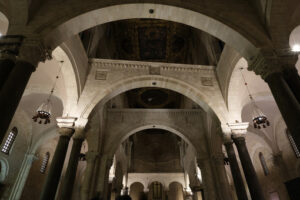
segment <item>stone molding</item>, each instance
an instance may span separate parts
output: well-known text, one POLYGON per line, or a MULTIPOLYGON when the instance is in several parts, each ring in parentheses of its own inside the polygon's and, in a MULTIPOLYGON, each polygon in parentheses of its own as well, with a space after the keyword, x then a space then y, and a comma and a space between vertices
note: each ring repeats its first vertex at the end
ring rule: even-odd
POLYGON ((23 41, 21 46, 20 47, 19 54, 17 58, 19 60, 24 61, 29 63, 33 66, 37 67, 38 63, 41 62, 45 62, 48 58, 48 60, 52 59, 52 58, 50 50, 46 49, 40 39, 32 38, 25 38, 23 41))
POLYGON ((16 36, 8 35, 4 35, 6 36, 2 36, 0 40, 0 59, 9 59, 15 61, 15 60, 19 53, 19 50, 23 40, 23 38, 24 37, 15 35, 16 36))
MULTIPOLYGON (((206 72, 214 74, 215 67, 213 66, 196 65, 182 64, 173 64, 150 62, 125 61, 120 60, 96 59, 90 59, 89 61, 91 65, 96 66, 99 70, 100 68, 117 69, 122 69, 143 70, 147 70, 150 75, 153 70, 150 70, 154 68, 158 71, 170 71, 191 72, 206 72)), ((157 74, 158 75, 161 73, 157 74)))

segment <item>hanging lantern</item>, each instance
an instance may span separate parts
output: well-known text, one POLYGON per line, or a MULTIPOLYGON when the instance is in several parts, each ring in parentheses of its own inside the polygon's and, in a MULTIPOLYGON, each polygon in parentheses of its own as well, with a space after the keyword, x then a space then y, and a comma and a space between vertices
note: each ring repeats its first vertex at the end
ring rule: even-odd
POLYGON ((40 105, 36 112, 36 116, 35 114, 32 119, 35 121, 33 122, 38 122, 40 124, 45 123, 43 124, 47 124, 51 122, 50 120, 51 118, 51 112, 52 106, 50 101, 50 97, 49 96, 48 100, 40 105))
POLYGON ((242 72, 243 68, 240 68, 242 77, 250 99, 253 107, 252 119, 254 127, 255 128, 261 129, 262 128, 267 128, 265 127, 270 126, 270 123, 267 118, 259 108, 256 104, 250 92, 248 85, 242 72))
POLYGON ((268 126, 270 126, 270 123, 267 118, 258 107, 253 101, 253 113, 252 117, 254 128, 259 128, 257 129, 266 128, 268 126))
POLYGON ((58 74, 56 77, 56 80, 55 80, 52 88, 48 98, 45 102, 40 105, 37 110, 35 115, 32 118, 34 122, 38 122, 40 124, 47 124, 51 122, 51 112, 52 108, 51 99, 53 93, 58 79, 59 79, 59 75, 61 71, 62 66, 64 61, 60 61, 61 66, 60 67, 58 74))

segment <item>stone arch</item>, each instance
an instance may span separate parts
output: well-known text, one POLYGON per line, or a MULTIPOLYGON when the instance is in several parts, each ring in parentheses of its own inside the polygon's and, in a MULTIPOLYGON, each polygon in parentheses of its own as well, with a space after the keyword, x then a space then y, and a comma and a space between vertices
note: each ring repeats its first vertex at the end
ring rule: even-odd
POLYGON ((178 128, 170 126, 172 125, 160 124, 155 124, 152 123, 148 124, 142 124, 144 125, 138 124, 136 125, 129 128, 131 129, 127 130, 122 130, 116 134, 120 136, 122 136, 117 139, 114 140, 114 144, 110 144, 109 147, 108 151, 109 155, 108 157, 113 157, 113 156, 117 149, 120 144, 124 141, 130 136, 140 131, 148 129, 154 129, 152 128, 165 130, 177 135, 183 139, 190 145, 195 149, 195 146, 188 137, 185 136, 189 135, 184 131, 177 127, 178 128))
POLYGON ((174 200, 183 200, 184 198, 184 185, 182 183, 175 181, 174 181, 170 183, 168 187, 169 188, 168 192, 169 190, 168 198, 174 200))
POLYGON ((5 181, 6 176, 8 175, 9 169, 9 164, 6 158, 2 157, 0 159, 0 168, 1 166, 0 171, 0 182, 1 184, 4 180, 5 181))
POLYGON ((141 182, 136 182, 132 183, 129 187, 129 192, 130 196, 132 199, 133 200, 139 200, 143 198, 144 192, 145 187, 144 186, 141 182))
MULTIPOLYGON (((174 78, 155 75, 147 75, 143 76, 137 76, 121 80, 111 86, 103 92, 99 93, 91 99, 88 105, 80 105, 78 110, 81 114, 81 118, 87 118, 98 103, 99 108, 104 105, 108 100, 120 94, 133 89, 147 87, 154 87, 168 89, 179 93, 189 98, 199 105, 207 112, 217 116, 217 117, 221 123, 228 123, 228 112, 226 107, 221 98, 217 105, 215 105, 210 101, 210 97, 202 91, 197 89, 189 84, 183 81, 174 78)), ((86 104, 86 102, 82 102, 82 104, 86 104)))
POLYGON ((116 5, 98 9, 87 12, 61 23, 56 28, 43 33, 45 35, 44 42, 47 46, 54 48, 66 40, 73 35, 77 34, 82 31, 95 26, 106 23, 119 20, 138 18, 152 18, 172 21, 185 24, 204 31, 220 39, 234 48, 247 58, 249 58, 257 53, 257 50, 253 44, 249 42, 246 38, 239 33, 228 26, 214 19, 203 14, 186 9, 168 5, 145 3, 141 4, 137 3, 128 4, 116 5), (149 9, 155 9, 154 13, 149 13, 149 9))

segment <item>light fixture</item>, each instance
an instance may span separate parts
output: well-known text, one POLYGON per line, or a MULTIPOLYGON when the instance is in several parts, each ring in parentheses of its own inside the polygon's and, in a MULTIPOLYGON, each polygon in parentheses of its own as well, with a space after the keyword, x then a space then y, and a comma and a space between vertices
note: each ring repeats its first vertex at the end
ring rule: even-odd
POLYGON ((300 52, 300 45, 298 44, 294 44, 292 47, 292 51, 295 52, 300 52))
POLYGON ((289 41, 289 45, 292 52, 294 52, 299 53, 300 51, 300 26, 296 26, 298 27, 294 28, 290 34, 289 41))
POLYGON ((51 122, 51 115, 52 107, 51 98, 53 94, 55 87, 57 83, 58 78, 59 80, 59 75, 61 71, 62 66, 64 61, 60 61, 60 65, 61 65, 58 73, 55 80, 52 88, 48 97, 45 102, 44 102, 40 105, 36 111, 36 113, 32 118, 34 122, 38 122, 40 124, 45 123, 43 124, 47 124, 51 122), (43 121, 44 119, 44 123, 43 121))
POLYGON ((256 104, 250 92, 248 85, 242 72, 243 68, 240 68, 240 72, 242 76, 245 86, 249 95, 249 96, 253 110, 252 113, 252 119, 254 128, 259 128, 257 129, 266 128, 268 126, 270 126, 270 123, 267 118, 259 108, 256 104))

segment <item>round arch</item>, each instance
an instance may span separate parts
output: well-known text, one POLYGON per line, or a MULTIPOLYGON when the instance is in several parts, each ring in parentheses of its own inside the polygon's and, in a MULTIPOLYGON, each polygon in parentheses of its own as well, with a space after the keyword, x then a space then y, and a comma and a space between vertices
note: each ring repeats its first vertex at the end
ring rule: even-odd
MULTIPOLYGON (((149 87, 154 87, 168 89, 179 93, 189 98, 202 107, 207 113, 211 113, 217 117, 221 123, 228 123, 228 112, 225 104, 222 98, 217 101, 211 101, 211 97, 202 91, 187 83, 174 78, 155 75, 146 75, 144 76, 137 76, 122 80, 119 81, 112 85, 103 92, 98 92, 90 101, 85 108, 86 102, 82 102, 80 103, 85 104, 77 110, 81 113, 81 118, 88 118, 90 114, 97 105, 100 107, 104 105, 107 101, 116 96, 127 91, 138 88, 149 87)), ((73 115, 76 116, 76 114, 73 115)))
POLYGON ((9 170, 9 164, 6 158, 2 157, 0 159, 1 170, 0 171, 0 183, 2 183, 5 179, 8 174, 9 170))
POLYGON ((149 18, 166 20, 185 24, 204 31, 220 39, 237 50, 242 55, 247 58, 249 58, 257 54, 258 49, 243 36, 239 33, 228 26, 212 18, 197 12, 182 8, 168 5, 145 3, 134 3, 130 4, 126 4, 110 6, 90 11, 82 14, 66 21, 48 32, 44 33, 44 42, 46 46, 54 48, 72 36, 80 32, 95 26, 114 21, 121 20, 139 18, 149 18), (153 13, 149 12, 150 8, 156 11, 153 13))
POLYGON ((174 128, 174 127, 162 124, 156 124, 150 123, 152 124, 142 125, 137 125, 136 127, 132 127, 131 130, 123 130, 117 134, 121 136, 118 140, 114 140, 114 144, 110 143, 108 152, 109 152, 108 157, 113 157, 113 156, 117 149, 121 144, 124 140, 125 140, 130 136, 140 131, 148 129, 160 129, 168 131, 178 136, 184 140, 190 145, 192 146, 192 147, 195 151, 196 152, 195 144, 192 143, 190 139, 185 136, 188 134, 184 133, 186 134, 182 133, 185 131, 178 129, 180 128, 174 128))

